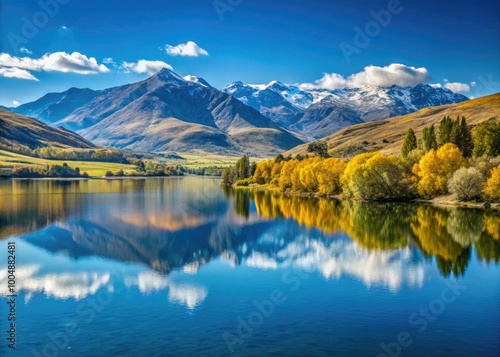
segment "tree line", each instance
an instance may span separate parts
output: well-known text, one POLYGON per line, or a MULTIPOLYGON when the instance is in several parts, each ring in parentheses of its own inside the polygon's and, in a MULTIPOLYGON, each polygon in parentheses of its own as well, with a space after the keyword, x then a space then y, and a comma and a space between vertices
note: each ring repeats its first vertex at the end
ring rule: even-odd
POLYGON ((11 176, 17 178, 41 178, 45 177, 60 178, 89 178, 88 174, 85 172, 81 173, 79 168, 72 168, 67 165, 67 163, 63 163, 62 165, 49 165, 44 168, 28 167, 23 166, 15 167, 12 172, 11 176))
POLYGON ((350 198, 366 200, 409 200, 419 198, 430 199, 434 197, 449 194, 455 194, 459 200, 472 200, 476 199, 500 201, 500 122, 496 121, 482 123, 472 130, 464 117, 453 120, 449 117, 444 117, 436 131, 434 124, 423 130, 421 139, 417 140, 413 129, 409 129, 404 141, 400 156, 369 152, 356 155, 351 160, 329 157, 327 143, 322 141, 309 144, 308 149, 314 156, 285 157, 278 155, 274 159, 262 161, 256 164, 250 162, 248 157, 241 158, 235 165, 224 170, 221 181, 227 185, 264 185, 277 188, 284 192, 303 193, 325 195, 340 195, 350 198))
POLYGON ((15 153, 32 157, 57 160, 80 161, 96 161, 105 162, 128 163, 122 151, 114 148, 78 149, 80 148, 63 148, 51 146, 41 147, 33 149, 27 146, 13 143, 4 139, 0 141, 0 149, 15 153))

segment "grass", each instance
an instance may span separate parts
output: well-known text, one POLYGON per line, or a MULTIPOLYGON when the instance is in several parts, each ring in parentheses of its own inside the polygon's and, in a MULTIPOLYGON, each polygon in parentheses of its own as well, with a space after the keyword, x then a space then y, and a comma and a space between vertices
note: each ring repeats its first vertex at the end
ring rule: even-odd
POLYGON ((78 167, 82 173, 86 172, 91 176, 104 176, 107 170, 114 172, 115 173, 121 169, 126 173, 130 173, 135 171, 135 166, 126 164, 104 162, 86 161, 53 160, 31 157, 6 151, 0 149, 0 167, 7 167, 12 168, 18 166, 28 166, 40 168, 44 168, 48 165, 61 165, 66 162, 70 167, 74 168, 78 167))
MULTIPOLYGON (((166 162, 174 164, 180 164, 187 168, 195 169, 207 167, 212 166, 230 166, 235 164, 236 162, 242 155, 236 156, 222 155, 218 154, 210 153, 200 150, 194 150, 184 153, 176 152, 176 154, 184 158, 184 160, 175 160, 167 159, 166 162)), ((255 158, 251 157, 249 161, 254 161, 258 162, 264 159, 255 158)))

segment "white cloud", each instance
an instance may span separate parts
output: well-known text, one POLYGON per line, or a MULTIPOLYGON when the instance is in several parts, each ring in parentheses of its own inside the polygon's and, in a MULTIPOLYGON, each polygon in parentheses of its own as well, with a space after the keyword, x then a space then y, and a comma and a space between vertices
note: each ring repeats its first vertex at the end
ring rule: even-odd
POLYGON ((0 76, 8 78, 14 78, 21 79, 38 81, 39 80, 35 77, 29 72, 23 69, 16 68, 12 68, 0 67, 0 76))
POLYGON ((90 58, 78 52, 74 52, 70 54, 65 52, 56 52, 54 53, 48 53, 37 59, 26 57, 18 57, 5 53, 0 53, 0 66, 11 67, 28 70, 52 72, 52 71, 68 73, 88 74, 93 73, 102 73, 109 72, 109 70, 104 64, 98 64, 95 58, 91 57, 90 58))
POLYGON ((470 90, 470 86, 464 83, 454 82, 446 82, 445 87, 455 93, 464 92, 469 92, 470 90))
POLYGON ((68 29, 68 27, 63 25, 62 27, 61 25, 61 29, 66 30, 68 29))
POLYGON ((473 81, 471 82, 470 83, 471 88, 472 87, 476 87, 476 83, 477 82, 473 81))
POLYGON ((20 104, 21 103, 15 100, 13 101, 12 102, 13 107, 18 107, 20 104))
POLYGON ((300 85, 300 88, 305 90, 320 89, 332 89, 343 88, 348 86, 348 81, 344 77, 339 74, 335 73, 330 73, 332 74, 325 73, 323 77, 319 80, 318 80, 313 83, 304 83, 300 85))
POLYGON ((188 41, 187 43, 176 45, 177 46, 167 45, 165 47, 167 55, 178 56, 190 56, 195 57, 203 55, 207 56, 208 52, 204 49, 200 47, 193 41, 188 41))
POLYGON ((436 83, 434 84, 430 84, 431 87, 436 88, 442 88, 442 85, 440 83, 436 83))
POLYGON ((21 47, 20 50, 21 53, 30 54, 32 54, 32 51, 31 51, 25 47, 21 47))
POLYGON ((159 71, 163 68, 166 68, 170 70, 174 70, 172 66, 162 61, 139 60, 138 62, 123 62, 122 67, 127 73, 131 72, 140 73, 153 74, 159 71))
POLYGON ((306 83, 299 85, 303 89, 326 89, 331 90, 344 87, 357 88, 365 86, 375 86, 388 87, 394 85, 402 87, 413 86, 430 80, 430 75, 425 67, 417 68, 401 64, 394 63, 384 67, 374 66, 372 65, 365 67, 363 71, 353 74, 346 78, 339 74, 335 73, 326 74, 320 79, 312 83, 306 83))
POLYGON ((115 63, 113 59, 114 58, 104 58, 103 61, 103 63, 108 64, 113 64, 115 63))

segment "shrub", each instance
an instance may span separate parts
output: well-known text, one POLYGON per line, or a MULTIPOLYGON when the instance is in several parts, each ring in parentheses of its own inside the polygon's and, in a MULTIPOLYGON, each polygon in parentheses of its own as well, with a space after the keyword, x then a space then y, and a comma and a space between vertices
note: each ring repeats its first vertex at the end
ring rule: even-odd
POLYGON ((15 167, 12 172, 12 176, 14 177, 23 178, 36 178, 43 177, 43 174, 37 169, 36 169, 29 167, 15 167))
POLYGON ((462 167, 456 171, 451 178, 448 183, 448 188, 449 192, 455 194, 459 200, 470 200, 476 198, 480 196, 483 189, 484 181, 484 177, 479 170, 473 167, 467 168, 462 167))
POLYGON ((252 182, 252 180, 250 179, 238 179, 240 180, 236 180, 235 185, 238 186, 245 186, 243 187, 249 186, 252 182))
POLYGON ((105 177, 112 177, 115 175, 110 171, 109 170, 105 173, 105 177))

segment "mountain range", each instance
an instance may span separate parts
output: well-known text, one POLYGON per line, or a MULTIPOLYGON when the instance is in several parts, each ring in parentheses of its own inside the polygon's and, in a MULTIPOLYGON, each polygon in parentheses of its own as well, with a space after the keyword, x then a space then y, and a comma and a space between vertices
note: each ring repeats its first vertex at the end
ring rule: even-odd
MULTIPOLYGON (((327 143, 329 148, 329 153, 335 156, 351 156, 358 153, 370 151, 377 151, 387 154, 399 154, 405 136, 409 128, 413 129, 418 139, 421 137, 423 128, 432 125, 438 126, 444 116, 457 117, 458 115, 466 117, 468 124, 474 126, 482 122, 492 120, 500 120, 500 93, 495 94, 458 103, 433 107, 428 107, 406 115, 394 117, 389 119, 362 123, 348 127, 323 138, 327 143)), ((285 155, 307 154, 307 145, 301 145, 285 153, 285 155)))
POLYGON ((446 88, 435 88, 426 84, 419 84, 413 87, 399 87, 395 85, 388 87, 365 86, 360 88, 344 88, 332 90, 318 89, 305 90, 296 85, 288 85, 275 81, 265 85, 252 85, 235 82, 221 90, 232 95, 248 105, 259 111, 264 115, 294 131, 299 132, 313 139, 321 138, 349 126, 366 122, 386 119, 395 116, 408 114, 426 107, 456 103, 468 100, 466 96, 452 92, 446 88))
POLYGON ((36 101, 14 108, 15 112, 32 115, 54 126, 60 126, 74 131, 98 145, 148 152, 175 151, 184 152, 196 149, 222 154, 238 154, 245 153, 256 156, 273 155, 302 143, 300 136, 289 131, 235 98, 212 87, 203 79, 193 76, 182 77, 166 68, 151 77, 140 82, 98 91, 70 89, 66 92, 49 94, 36 101))
POLYGON ((54 127, 61 127, 74 131, 94 144, 138 151, 157 152, 202 150, 206 152, 229 155, 247 154, 259 157, 269 157, 311 140, 327 136, 350 126, 410 113, 426 107, 461 102, 469 99, 444 88, 435 88, 423 83, 413 87, 379 87, 345 88, 333 90, 317 89, 305 89, 301 86, 273 81, 266 85, 255 85, 235 82, 219 91, 203 79, 192 75, 182 77, 168 69, 163 69, 147 79, 139 82, 97 91, 89 89, 72 88, 62 93, 49 93, 37 100, 9 109, 16 113, 36 118, 54 127))

